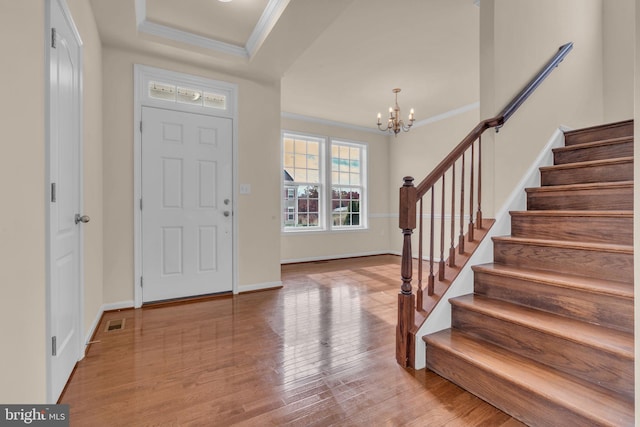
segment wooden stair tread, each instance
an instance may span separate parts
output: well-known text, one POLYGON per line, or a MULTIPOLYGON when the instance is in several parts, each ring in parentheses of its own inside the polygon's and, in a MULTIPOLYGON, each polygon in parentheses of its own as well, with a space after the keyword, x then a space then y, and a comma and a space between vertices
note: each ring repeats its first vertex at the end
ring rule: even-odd
POLYGON ((587 385, 569 376, 539 364, 533 360, 518 355, 482 340, 477 340, 460 331, 448 329, 423 337, 428 349, 430 345, 439 347, 481 370, 490 372, 495 376, 539 396, 542 396, 551 401, 562 402, 562 405, 602 425, 633 425, 634 413, 634 403, 610 391, 587 385))
POLYGON ((565 140, 565 145, 572 145, 581 142, 581 140, 588 140, 609 139, 613 137, 633 136, 634 126, 633 118, 631 119, 622 121, 597 125, 564 132, 565 140))
POLYGON ((561 147, 553 148, 552 151, 554 153, 566 152, 596 147, 613 145, 630 142, 634 140, 634 136, 623 136, 625 137, 620 137, 602 140, 591 142, 580 143, 561 147))
POLYGON ((572 217, 576 218, 583 217, 616 217, 633 218, 633 211, 627 210, 613 210, 609 211, 601 210, 603 211, 593 210, 529 210, 527 211, 510 211, 510 216, 529 216, 544 217, 548 216, 555 217, 561 216, 566 217, 572 217))
POLYGON ((633 343, 633 335, 631 334, 592 324, 504 301, 489 298, 482 296, 470 294, 450 299, 451 304, 460 307, 477 312, 534 330, 559 337, 567 341, 571 341, 604 351, 632 361, 634 356, 633 343))
POLYGON ((536 239, 507 236, 497 236, 491 238, 495 242, 500 242, 515 243, 524 245, 552 247, 567 249, 572 249, 592 251, 597 251, 633 255, 633 246, 629 245, 625 245, 604 243, 578 242, 559 240, 536 239))
POLYGON ((621 157, 617 158, 601 160, 594 160, 577 162, 561 164, 557 165, 545 166, 538 168, 542 172, 547 171, 568 170, 588 167, 597 166, 613 165, 622 164, 633 163, 633 157, 621 157))
POLYGON ((542 270, 537 270, 518 267, 495 263, 486 264, 476 265, 472 267, 474 271, 514 278, 529 280, 553 286, 575 289, 584 292, 609 295, 633 300, 634 296, 634 287, 627 283, 581 276, 577 276, 564 273, 559 273, 542 270))
POLYGON ((526 193, 541 192, 570 191, 593 190, 597 190, 613 188, 633 188, 633 181, 620 181, 618 182, 594 183, 560 185, 536 187, 525 188, 526 193))

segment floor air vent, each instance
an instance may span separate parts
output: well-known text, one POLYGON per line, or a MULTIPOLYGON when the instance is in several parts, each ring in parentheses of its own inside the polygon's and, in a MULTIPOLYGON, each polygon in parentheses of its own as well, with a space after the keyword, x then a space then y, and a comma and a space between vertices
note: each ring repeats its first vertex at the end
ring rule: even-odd
POLYGON ((108 320, 106 325, 105 332, 107 332, 124 329, 125 323, 125 319, 116 319, 112 320, 108 320))

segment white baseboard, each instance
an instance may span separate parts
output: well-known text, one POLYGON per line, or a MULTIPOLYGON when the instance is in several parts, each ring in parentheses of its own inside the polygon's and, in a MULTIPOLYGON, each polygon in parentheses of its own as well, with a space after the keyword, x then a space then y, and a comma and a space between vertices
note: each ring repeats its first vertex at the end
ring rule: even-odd
POLYGON ((85 345, 82 356, 83 358, 87 348, 99 324, 104 312, 108 311, 121 309, 134 308, 134 304, 133 299, 129 301, 123 301, 114 303, 104 304, 100 307, 90 327, 85 336, 85 345))
POLYGON ((257 291, 278 288, 283 286, 281 281, 276 282, 270 282, 254 284, 246 285, 240 285, 238 288, 238 293, 252 292, 257 291))
POLYGON ((379 255, 396 254, 389 251, 373 251, 371 252, 353 253, 349 254, 331 255, 314 257, 310 257, 291 259, 287 259, 281 260, 281 264, 288 264, 309 262, 342 259, 379 255))

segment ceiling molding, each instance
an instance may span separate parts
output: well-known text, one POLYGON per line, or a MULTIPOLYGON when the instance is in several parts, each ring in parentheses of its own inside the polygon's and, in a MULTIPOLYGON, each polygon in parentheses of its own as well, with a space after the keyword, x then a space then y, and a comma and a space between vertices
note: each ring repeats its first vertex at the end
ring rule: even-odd
POLYGON ((246 43, 245 48, 250 58, 258 51, 288 5, 291 0, 270 0, 252 33, 246 43))
POLYGON ((148 20, 146 14, 146 0, 135 0, 135 9, 137 30, 141 32, 201 48, 249 59, 258 51, 277 22, 291 0, 270 0, 257 23, 245 46, 241 46, 206 37, 164 25, 158 24, 148 20))
POLYGON ((480 105, 478 101, 455 109, 450 110, 440 114, 418 121, 414 123, 413 127, 420 127, 432 123, 454 117, 463 113, 474 110, 479 108, 480 105))
POLYGON ((380 134, 380 131, 376 128, 356 125, 335 121, 314 117, 301 115, 296 113, 282 112, 280 117, 287 119, 292 119, 307 122, 330 126, 349 129, 354 130, 371 133, 380 134))
MULTIPOLYGON (((380 130, 374 127, 368 127, 356 125, 314 117, 287 112, 281 112, 281 118, 291 119, 313 123, 349 129, 371 133, 380 134, 380 130)), ((457 116, 466 112, 478 109, 480 105, 479 102, 474 102, 445 112, 413 123, 413 127, 417 128, 429 124, 457 116)))

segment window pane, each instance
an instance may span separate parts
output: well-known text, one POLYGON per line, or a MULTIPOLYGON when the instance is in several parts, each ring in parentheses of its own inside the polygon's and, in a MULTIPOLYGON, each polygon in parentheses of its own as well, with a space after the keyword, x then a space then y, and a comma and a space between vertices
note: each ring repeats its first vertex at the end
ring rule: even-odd
POLYGON ((296 139, 295 142, 295 150, 296 154, 306 154, 306 149, 307 141, 303 140, 296 139))
POLYGON ((305 154, 302 154, 296 153, 295 158, 295 167, 298 168, 306 168, 307 166, 307 158, 305 154))
POLYGON ((166 100, 171 101, 175 101, 176 97, 176 87, 172 85, 155 82, 149 82, 149 96, 152 98, 166 100))
POLYGON ((203 105, 202 92, 196 89, 179 87, 177 89, 177 102, 193 105, 203 105))
POLYGON ((307 154, 306 158, 307 166, 310 169, 314 169, 319 170, 320 166, 319 159, 319 155, 307 154))
POLYGON ((226 110, 226 96, 224 95, 204 92, 204 106, 211 108, 221 109, 226 110))
POLYGON ((296 168, 295 170, 294 179, 295 181, 302 182, 307 182, 307 170, 305 169, 300 169, 296 168))
POLYGON ((360 185, 360 175, 357 173, 351 173, 350 176, 350 184, 353 185, 360 185))
POLYGON ((284 159, 283 157, 284 163, 284 167, 287 168, 293 168, 294 166, 294 158, 293 154, 289 153, 284 153, 284 159))
POLYGON ((340 177, 339 184, 344 185, 349 185, 349 173, 345 173, 341 172, 340 175, 340 177))
POLYGON ((339 146, 340 148, 340 157, 343 159, 349 159, 349 157, 350 147, 346 146, 339 146))
POLYGON ((352 161, 355 160, 359 160, 360 158, 360 149, 355 147, 351 147, 350 150, 350 158, 352 161))
POLYGON ((285 138, 284 141, 284 152, 287 153, 293 153, 294 151, 294 143, 293 139, 287 138, 285 138))
POLYGON ((307 171, 307 182, 314 183, 316 183, 320 181, 319 171, 310 169, 310 170, 307 171))

